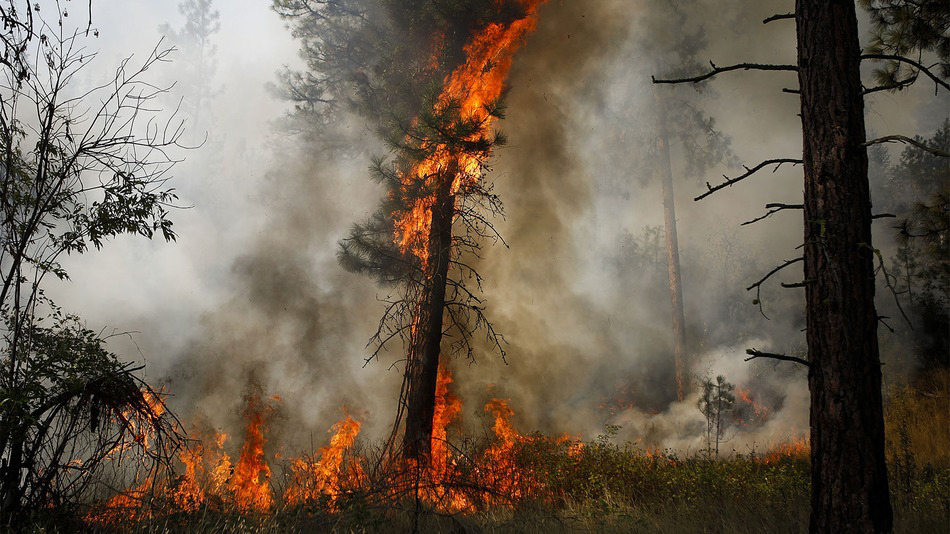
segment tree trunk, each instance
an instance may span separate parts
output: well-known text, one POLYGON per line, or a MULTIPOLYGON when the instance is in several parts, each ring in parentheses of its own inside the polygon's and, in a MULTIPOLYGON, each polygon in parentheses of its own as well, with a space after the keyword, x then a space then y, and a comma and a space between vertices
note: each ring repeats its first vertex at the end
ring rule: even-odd
POLYGON ((654 93, 658 110, 658 134, 657 145, 661 176, 663 199, 665 232, 668 262, 669 285, 672 313, 672 327, 674 342, 674 358, 677 399, 681 402, 685 396, 685 363, 686 338, 678 244, 670 151, 666 112, 666 103, 655 88, 654 93))
POLYGON ((432 218, 427 251, 428 259, 424 292, 410 345, 409 386, 407 403, 406 426, 403 444, 405 457, 423 461, 430 456, 432 431, 441 340, 442 336, 447 277, 452 241, 452 224, 455 198, 451 191, 455 173, 451 167, 451 172, 441 174, 435 201, 431 207, 432 218))
POLYGON ((871 240, 871 220, 862 87, 860 77, 860 54, 855 6, 853 0, 796 0, 799 75, 803 131, 806 319, 809 357, 812 481, 811 532, 891 532, 892 522, 885 458, 880 364, 874 296, 875 286, 871 240))

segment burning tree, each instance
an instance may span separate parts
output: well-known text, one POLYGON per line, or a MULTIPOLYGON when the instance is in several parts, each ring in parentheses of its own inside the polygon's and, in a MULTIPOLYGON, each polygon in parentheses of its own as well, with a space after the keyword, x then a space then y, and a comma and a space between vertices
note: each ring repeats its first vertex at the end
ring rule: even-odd
POLYGON ((15 525, 33 510, 75 502, 108 466, 129 466, 122 461, 132 455, 133 472, 143 469, 153 475, 155 467, 169 460, 180 440, 160 395, 135 374, 142 368, 125 364, 105 349, 103 337, 83 326, 77 317, 63 313, 42 291, 46 275, 69 279, 58 259, 100 248, 108 239, 124 233, 175 239, 167 209, 175 201, 174 191, 166 186, 167 172, 175 162, 168 151, 178 146, 180 124, 159 120, 150 103, 164 91, 144 80, 144 71, 164 61, 170 51, 156 48, 137 69, 127 58, 106 83, 90 89, 74 87, 80 70, 95 56, 82 47, 92 25, 71 32, 65 22, 68 13, 55 3, 51 20, 43 19, 40 3, 18 11, 12 0, 0 8, 5 25, 3 39, 6 47, 0 96, 0 307, 3 322, 0 363, 0 516, 4 525, 15 525))
POLYGON ((372 341, 374 359, 393 340, 401 340, 406 351, 404 381, 391 443, 404 425, 403 452, 407 458, 422 459, 430 455, 438 369, 443 337, 454 337, 451 348, 474 358, 473 337, 480 328, 491 345, 504 357, 504 339, 487 320, 478 290, 482 280, 474 265, 484 239, 501 240, 491 220, 502 213, 502 204, 485 180, 493 148, 504 143, 504 137, 490 128, 504 113, 500 103, 515 51, 535 25, 540 0, 427 1, 424 8, 385 3, 329 0, 315 3, 284 1, 274 3, 281 15, 297 20, 297 34, 304 40, 307 59, 312 61, 312 73, 288 75, 284 82, 287 95, 298 102, 298 113, 312 115, 319 108, 328 112, 317 116, 323 121, 341 111, 340 101, 347 101, 375 123, 394 154, 392 160, 374 159, 373 175, 386 189, 381 206, 369 220, 354 226, 349 237, 341 242, 339 257, 344 268, 372 276, 393 290, 385 300, 386 308, 372 341), (341 91, 339 81, 352 91, 341 91))

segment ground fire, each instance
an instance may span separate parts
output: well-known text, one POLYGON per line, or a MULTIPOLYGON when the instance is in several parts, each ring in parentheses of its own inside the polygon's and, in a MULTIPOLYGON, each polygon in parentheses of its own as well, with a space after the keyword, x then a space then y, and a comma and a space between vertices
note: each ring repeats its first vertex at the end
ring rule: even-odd
POLYGON ((945 0, 789 0, 786 6, 692 0, 177 0, 166 3, 0 0, 0 409, 0 532, 66 533, 547 532, 946 532, 950 522, 950 164, 950 7, 945 0))

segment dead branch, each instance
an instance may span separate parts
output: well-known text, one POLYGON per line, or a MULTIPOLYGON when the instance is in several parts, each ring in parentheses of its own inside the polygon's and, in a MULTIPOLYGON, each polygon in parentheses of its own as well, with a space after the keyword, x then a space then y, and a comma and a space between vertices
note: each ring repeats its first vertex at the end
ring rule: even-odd
POLYGON ((765 206, 769 211, 765 214, 752 220, 742 223, 741 226, 749 225, 767 218, 780 211, 787 210, 796 210, 803 209, 803 205, 799 204, 792 204, 770 203, 765 206))
POLYGON ((902 80, 896 80, 892 83, 882 85, 864 89, 863 94, 864 95, 872 94, 880 91, 903 90, 904 88, 914 84, 917 81, 918 75, 917 71, 914 74, 902 80))
POLYGON ((864 146, 868 146, 885 143, 895 142, 899 142, 911 145, 922 150, 939 157, 950 157, 950 153, 935 147, 931 147, 917 140, 901 135, 890 135, 871 140, 864 143, 864 146))
POLYGON ((764 312, 761 299, 761 285, 772 276, 783 269, 805 259, 803 257, 799 257, 792 260, 787 261, 781 265, 775 268, 758 281, 746 288, 747 292, 755 288, 757 292, 756 297, 753 302, 758 306, 761 315, 768 320, 771 320, 764 312))
POLYGON ((780 283, 781 287, 788 289, 801 288, 805 287, 813 281, 809 280, 805 280, 805 281, 793 283, 780 283))
POLYGON ((767 24, 774 21, 780 20, 791 19, 795 19, 795 14, 790 12, 791 13, 780 14, 776 14, 766 18, 762 22, 763 24, 767 24))
POLYGON ((759 351, 753 348, 746 350, 746 354, 751 356, 743 361, 748 361, 759 358, 776 359, 774 360, 786 361, 800 364, 810 368, 810 362, 804 359, 798 357, 781 354, 771 353, 759 351))
POLYGON ((784 158, 778 158, 764 161, 752 168, 744 167, 747 171, 739 176, 731 179, 727 176, 723 175, 726 181, 716 186, 712 186, 707 182, 708 191, 694 199, 694 201, 699 201, 709 196, 715 192, 730 186, 751 176, 763 168, 769 165, 776 165, 772 172, 776 172, 782 164, 789 163, 794 165, 803 164, 802 159, 784 158))
POLYGON ((719 67, 710 61, 711 68, 713 69, 706 73, 692 77, 675 79, 656 79, 654 75, 650 77, 654 84, 668 84, 697 83, 713 77, 721 73, 739 70, 785 71, 798 72, 798 67, 794 65, 784 64, 767 64, 745 63, 736 64, 723 67, 719 67))
POLYGON ((776 267, 767 274, 761 279, 755 283, 746 288, 747 292, 751 290, 762 285, 765 281, 778 272, 785 268, 798 262, 804 261, 804 257, 799 257, 792 260, 789 260, 780 265, 776 267))

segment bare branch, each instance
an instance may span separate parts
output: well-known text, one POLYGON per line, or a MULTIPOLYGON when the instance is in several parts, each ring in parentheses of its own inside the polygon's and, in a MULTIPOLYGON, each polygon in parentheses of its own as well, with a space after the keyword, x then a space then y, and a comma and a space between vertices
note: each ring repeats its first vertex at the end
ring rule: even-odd
POLYGON ((767 274, 761 279, 755 283, 746 288, 747 292, 748 291, 760 286, 769 278, 783 269, 794 264, 799 262, 804 261, 804 257, 799 257, 792 260, 789 260, 780 265, 776 267, 767 274))
POLYGON ((747 349, 746 353, 751 356, 743 361, 748 361, 759 358, 776 359, 774 360, 786 361, 800 364, 810 368, 810 362, 804 359, 798 357, 781 354, 771 353, 759 351, 753 348, 751 349, 747 349))
POLYGON ((950 157, 950 153, 935 147, 931 147, 917 140, 901 135, 889 135, 876 139, 870 140, 864 143, 864 146, 868 146, 885 143, 898 142, 908 144, 939 157, 950 157))
POLYGON ((915 83, 918 77, 918 73, 916 71, 914 74, 902 80, 897 80, 891 83, 864 89, 863 94, 864 96, 881 91, 890 91, 895 90, 899 91, 915 83))
POLYGON ((765 206, 769 211, 765 214, 752 220, 742 223, 741 226, 749 225, 767 218, 775 213, 786 210, 798 210, 803 209, 803 205, 799 204, 792 204, 770 203, 765 206))
POLYGON ((783 264, 775 268, 763 277, 762 279, 746 288, 747 292, 755 288, 757 292, 753 303, 758 306, 759 312, 765 319, 770 320, 770 318, 765 314, 761 299, 761 285, 769 278, 781 270, 804 259, 803 257, 799 257, 792 260, 787 261, 783 264))
POLYGON ((714 63, 710 62, 712 69, 707 73, 692 77, 675 79, 656 79, 654 75, 650 77, 654 84, 668 84, 697 83, 713 77, 718 74, 738 70, 784 71, 797 72, 798 66, 787 64, 767 64, 745 63, 736 64, 723 67, 718 67, 714 63))
POLYGON ((751 176, 763 168, 769 165, 776 165, 772 172, 776 172, 782 164, 789 163, 794 165, 803 164, 802 159, 785 158, 778 158, 764 161, 752 168, 744 167, 747 171, 739 176, 731 179, 723 175, 726 181, 716 186, 712 186, 707 182, 708 191, 693 200, 698 201, 711 195, 712 193, 730 186, 751 176))
POLYGON ((766 18, 761 23, 766 24, 775 21, 779 20, 792 19, 796 18, 794 13, 787 13, 785 14, 776 14, 766 18))

